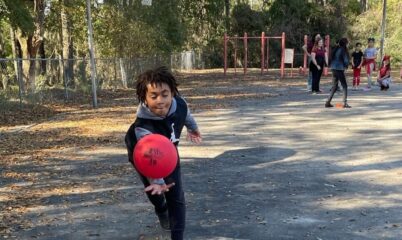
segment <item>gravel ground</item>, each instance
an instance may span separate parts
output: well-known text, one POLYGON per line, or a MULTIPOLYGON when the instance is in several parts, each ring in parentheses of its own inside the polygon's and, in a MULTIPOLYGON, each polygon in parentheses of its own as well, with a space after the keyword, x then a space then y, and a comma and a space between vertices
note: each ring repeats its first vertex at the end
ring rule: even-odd
MULTIPOLYGON (((263 82, 246 89, 253 94, 272 92, 270 97, 235 97, 232 91, 209 101, 207 95, 203 98, 212 105, 196 110, 199 99, 191 93, 192 84, 182 84, 194 108, 194 113, 204 137, 204 144, 195 146, 183 140, 180 147, 182 170, 187 202, 187 218, 186 239, 275 239, 400 239, 402 235, 402 147, 399 140, 402 135, 402 85, 396 84, 387 92, 381 92, 377 88, 371 91, 350 91, 349 103, 353 109, 324 109, 326 94, 312 95, 305 92, 301 84, 261 88, 263 82), (217 104, 229 96, 228 104, 221 108, 217 104)), ((3 170, 0 189, 0 203, 8 207, 1 210, 0 239, 168 239, 168 234, 161 230, 151 206, 145 197, 139 180, 126 159, 126 151, 122 143, 111 142, 87 148, 77 146, 48 150, 56 157, 48 158, 39 164, 30 156, 16 156, 19 163, 3 170), (36 175, 35 181, 6 175, 11 171, 16 174, 36 175)), ((123 136, 123 131, 111 133, 118 139, 123 136)), ((133 108, 128 108, 122 117, 130 116, 133 108)), ((341 95, 336 95, 333 103, 340 102, 341 95)), ((129 120, 124 128, 128 128, 129 120)))

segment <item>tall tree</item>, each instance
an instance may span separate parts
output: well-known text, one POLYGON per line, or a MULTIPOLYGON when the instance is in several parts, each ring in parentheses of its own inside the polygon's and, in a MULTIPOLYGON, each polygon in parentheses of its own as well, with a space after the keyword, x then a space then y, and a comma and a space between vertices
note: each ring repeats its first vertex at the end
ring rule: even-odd
POLYGON ((33 93, 35 90, 35 76, 36 78, 35 69, 37 61, 35 61, 38 51, 43 41, 44 31, 44 13, 45 7, 44 0, 26 0, 21 3, 25 3, 31 10, 32 12, 33 26, 34 25, 32 29, 27 29, 19 28, 17 38, 19 42, 22 47, 23 57, 29 60, 23 62, 24 75, 26 79, 28 89, 33 93))
POLYGON ((66 87, 70 83, 71 83, 74 78, 73 73, 75 72, 73 71, 74 61, 70 59, 74 58, 73 36, 72 34, 73 24, 70 12, 72 5, 72 0, 60 0, 61 10, 60 16, 61 18, 61 23, 60 38, 62 42, 62 47, 63 69, 63 74, 66 87))
POLYGON ((367 11, 368 9, 368 1, 366 0, 360 0, 360 4, 361 10, 362 13, 367 11))

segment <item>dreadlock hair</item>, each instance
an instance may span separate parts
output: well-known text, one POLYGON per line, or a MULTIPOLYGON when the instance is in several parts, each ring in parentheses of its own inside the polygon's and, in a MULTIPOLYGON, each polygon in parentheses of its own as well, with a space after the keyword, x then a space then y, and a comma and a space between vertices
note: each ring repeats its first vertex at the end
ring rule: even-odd
POLYGON ((137 97, 139 102, 145 102, 147 91, 147 85, 149 84, 153 86, 157 85, 161 86, 164 83, 168 85, 171 91, 173 96, 179 95, 179 93, 177 87, 178 85, 174 76, 173 75, 166 66, 162 66, 151 70, 148 70, 138 76, 136 84, 136 91, 137 97))

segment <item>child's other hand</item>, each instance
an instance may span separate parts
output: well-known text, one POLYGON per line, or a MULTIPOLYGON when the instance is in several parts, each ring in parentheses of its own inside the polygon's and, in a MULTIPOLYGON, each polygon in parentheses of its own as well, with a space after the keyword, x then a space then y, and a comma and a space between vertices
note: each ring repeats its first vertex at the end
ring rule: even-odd
POLYGON ((165 184, 161 185, 157 184, 152 184, 145 188, 144 191, 147 192, 151 192, 151 195, 155 195, 156 194, 160 195, 164 193, 169 191, 169 189, 175 185, 175 183, 171 183, 167 185, 165 184))
POLYGON ((197 131, 192 131, 191 133, 190 130, 187 134, 187 140, 188 140, 194 143, 198 144, 202 142, 202 137, 200 132, 198 131, 200 130, 195 130, 197 131))

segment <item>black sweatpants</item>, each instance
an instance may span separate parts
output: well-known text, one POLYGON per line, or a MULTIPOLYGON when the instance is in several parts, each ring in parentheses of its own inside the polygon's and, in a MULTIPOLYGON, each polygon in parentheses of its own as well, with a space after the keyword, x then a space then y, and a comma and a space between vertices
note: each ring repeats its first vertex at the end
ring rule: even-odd
POLYGON ((315 65, 311 67, 312 77, 312 92, 316 92, 320 91, 320 81, 323 70, 323 66, 322 64, 320 71, 315 65))
POLYGON ((336 91, 337 91, 338 83, 340 80, 343 90, 343 100, 344 104, 347 103, 347 84, 345 75, 344 70, 332 70, 332 71, 334 78, 333 85, 329 96, 327 102, 330 103, 336 91))
MULTIPOLYGON (((169 221, 170 221, 171 237, 172 240, 183 240, 183 237, 185 225, 185 203, 184 192, 182 186, 180 164, 178 163, 175 169, 168 177, 164 178, 166 184, 175 183, 175 185, 169 189, 169 191, 161 195, 152 195, 147 192, 147 196, 155 208, 155 213, 160 213, 164 212, 168 209, 169 221)), ((150 184, 148 179, 140 174, 141 179, 145 187, 149 186, 150 184)))

